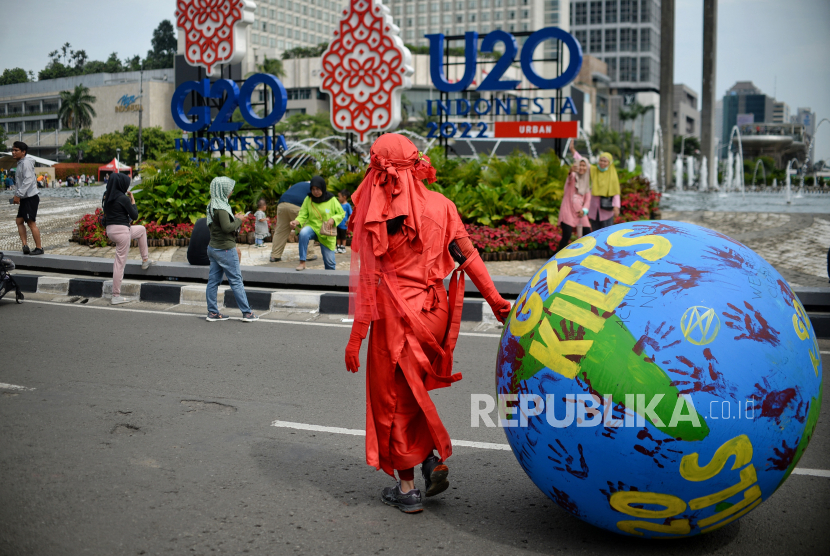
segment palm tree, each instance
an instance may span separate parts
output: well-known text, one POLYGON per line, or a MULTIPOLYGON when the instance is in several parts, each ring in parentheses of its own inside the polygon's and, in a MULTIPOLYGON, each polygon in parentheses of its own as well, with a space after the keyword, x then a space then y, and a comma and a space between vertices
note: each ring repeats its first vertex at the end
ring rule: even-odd
POLYGON ((75 145, 77 149, 79 130, 82 128, 89 128, 92 123, 92 118, 97 116, 92 104, 96 102, 97 99, 89 93, 89 88, 82 85, 77 85, 73 91, 61 91, 60 94, 61 105, 58 114, 58 118, 62 121, 62 125, 74 128, 75 132, 75 145))

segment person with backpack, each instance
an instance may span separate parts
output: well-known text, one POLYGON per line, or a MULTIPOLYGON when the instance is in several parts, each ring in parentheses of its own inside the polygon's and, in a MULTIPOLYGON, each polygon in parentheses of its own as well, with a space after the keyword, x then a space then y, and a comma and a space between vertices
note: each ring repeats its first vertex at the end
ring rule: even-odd
POLYGON ((106 230, 107 237, 116 243, 116 253, 114 258, 112 296, 111 304, 116 305, 126 303, 130 300, 121 296, 121 285, 131 241, 137 239, 142 260, 141 270, 147 270, 153 263, 149 258, 146 229, 141 225, 133 225, 132 222, 138 218, 138 213, 133 195, 129 190, 131 180, 127 175, 119 173, 113 173, 108 178, 105 192, 102 199, 104 218, 103 224, 106 230))

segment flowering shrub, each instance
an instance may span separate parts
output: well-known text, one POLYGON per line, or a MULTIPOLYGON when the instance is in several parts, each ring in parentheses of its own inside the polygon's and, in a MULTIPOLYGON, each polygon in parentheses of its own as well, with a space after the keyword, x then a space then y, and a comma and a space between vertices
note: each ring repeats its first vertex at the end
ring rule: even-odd
MULTIPOLYGON (((94 214, 86 214, 77 222, 79 227, 73 230, 73 235, 76 234, 79 240, 87 240, 90 244, 101 247, 106 246, 108 242, 106 231, 99 223, 99 217, 102 213, 102 208, 97 208, 94 214)), ((148 239, 182 239, 191 237, 194 225, 189 223, 173 224, 159 224, 154 221, 148 222, 138 222, 136 223, 144 226, 147 232, 148 239)))
POLYGON ((76 231, 80 240, 86 240, 91 244, 96 246, 103 247, 107 245, 108 240, 105 229, 100 225, 99 218, 103 213, 102 208, 97 208, 94 214, 85 214, 78 222, 78 227, 76 231))
POLYGON ((473 244, 479 251, 489 253, 545 249, 556 250, 561 239, 561 234, 558 227, 547 222, 533 223, 527 221, 520 217, 513 216, 505 219, 505 225, 494 227, 471 224, 466 224, 465 227, 473 244))
POLYGON ((640 176, 636 176, 621 184, 621 203, 620 216, 615 219, 615 223, 620 223, 633 221, 650 219, 652 213, 658 210, 661 196, 659 192, 651 190, 649 186, 649 181, 645 178, 640 176))
POLYGON ((254 213, 250 213, 242 219, 242 223, 240 229, 240 233, 245 233, 254 232, 255 230, 256 219, 254 213))

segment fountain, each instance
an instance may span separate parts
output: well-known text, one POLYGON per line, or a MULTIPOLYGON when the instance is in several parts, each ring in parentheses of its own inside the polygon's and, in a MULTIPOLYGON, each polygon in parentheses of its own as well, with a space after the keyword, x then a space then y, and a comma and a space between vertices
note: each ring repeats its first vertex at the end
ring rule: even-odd
POLYGON ((791 192, 791 172, 792 164, 795 159, 791 159, 788 163, 785 172, 785 196, 787 205, 792 203, 791 192))
POLYGON ((752 182, 753 188, 756 186, 756 178, 759 165, 762 170, 763 174, 763 185, 765 186, 767 185, 766 180, 765 168, 763 164, 762 160, 758 159, 756 162, 755 169, 754 169, 752 182))
POLYGON ((635 171, 636 167, 636 162, 634 157, 633 154, 629 156, 626 164, 626 168, 628 172, 632 173, 635 171))
POLYGON ((687 185, 688 189, 692 189, 695 177, 695 158, 692 156, 688 156, 686 159, 687 185))
POLYGON ((743 159, 741 155, 735 157, 734 164, 735 165, 733 175, 734 182, 736 189, 740 186, 741 193, 743 196, 744 192, 744 170, 743 159))
POLYGON ((736 163, 735 174, 732 174, 738 179, 735 183, 736 186, 740 185, 742 197, 744 194, 744 179, 743 160, 742 140, 739 128, 736 124, 734 125, 730 134, 730 140, 727 148, 731 155, 731 146, 734 141, 734 137, 737 136, 738 152, 738 160, 740 164, 739 168, 736 163))
POLYGON ((675 160, 675 179, 676 187, 677 191, 683 191, 683 155, 679 154, 675 160))
POLYGON ((708 172, 707 157, 703 156, 701 161, 700 174, 700 182, 699 191, 704 192, 708 190, 708 172))
POLYGON ((773 178, 772 187, 776 189, 777 189, 778 185, 777 180, 777 178, 773 178))

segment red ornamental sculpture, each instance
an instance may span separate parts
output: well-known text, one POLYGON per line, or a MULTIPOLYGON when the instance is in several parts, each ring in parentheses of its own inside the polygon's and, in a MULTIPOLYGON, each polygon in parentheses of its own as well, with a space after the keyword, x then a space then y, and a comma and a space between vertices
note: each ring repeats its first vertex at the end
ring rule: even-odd
POLYGON ((322 57, 321 90, 329 93, 331 100, 331 121, 334 128, 346 132, 356 133, 363 142, 368 132, 390 130, 400 124, 401 90, 410 88, 413 69, 411 65, 411 54, 399 36, 399 28, 393 24, 389 9, 379 0, 352 0, 344 10, 338 29, 334 31, 334 39, 322 57))
POLYGON ((177 27, 181 29, 185 37, 185 58, 190 65, 204 67, 208 75, 218 73, 219 65, 225 63, 236 63, 244 57, 247 47, 245 28, 254 22, 255 3, 251 0, 177 0, 177 27))

